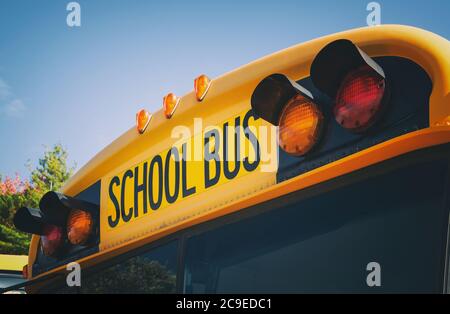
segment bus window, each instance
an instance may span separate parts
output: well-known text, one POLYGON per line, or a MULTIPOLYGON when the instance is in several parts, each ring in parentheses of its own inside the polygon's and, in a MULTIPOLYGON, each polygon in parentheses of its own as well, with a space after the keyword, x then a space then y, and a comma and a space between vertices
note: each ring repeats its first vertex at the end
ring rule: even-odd
MULTIPOLYGON (((389 172, 383 170, 384 164, 379 165, 375 173, 373 168, 366 169, 365 178, 324 192, 321 185, 315 188, 318 193, 302 200, 297 193, 284 205, 270 205, 283 203, 283 198, 267 203, 274 208, 265 210, 258 214, 232 222, 230 218, 218 227, 212 227, 187 239, 184 281, 184 293, 275 293, 358 292, 362 293, 401 292, 442 292, 443 284, 448 213, 445 203, 446 183, 448 176, 448 158, 406 165, 389 172), (368 265, 373 262, 379 263, 379 286, 367 283, 373 269, 367 271, 368 265)), ((249 210, 256 212, 260 208, 256 207, 249 210)))
POLYGON ((160 246, 142 254, 132 257, 117 264, 96 272, 86 277, 82 277, 81 287, 80 292, 92 294, 101 293, 143 293, 147 294, 160 293, 176 293, 176 273, 177 253, 178 245, 177 241, 173 241, 165 245, 160 246))

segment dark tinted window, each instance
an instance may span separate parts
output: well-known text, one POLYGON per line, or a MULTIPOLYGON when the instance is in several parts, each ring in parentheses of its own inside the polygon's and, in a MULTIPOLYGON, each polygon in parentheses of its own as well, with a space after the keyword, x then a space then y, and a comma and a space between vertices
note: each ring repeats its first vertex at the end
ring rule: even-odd
POLYGON ((192 237, 187 242, 185 274, 185 293, 192 293, 341 292, 442 292, 444 273, 445 242, 448 218, 445 201, 447 170, 448 160, 435 161, 413 165, 382 174, 374 175, 360 181, 280 207, 281 200, 272 202, 274 209, 233 223, 228 223, 192 237), (368 287, 366 280, 370 272, 365 269, 370 262, 377 262, 381 267, 381 287, 368 287))
POLYGON ((85 276, 82 275, 81 287, 80 292, 83 293, 174 293, 176 289, 177 242, 173 241, 168 244, 155 248, 145 253, 132 257, 112 266, 85 276))

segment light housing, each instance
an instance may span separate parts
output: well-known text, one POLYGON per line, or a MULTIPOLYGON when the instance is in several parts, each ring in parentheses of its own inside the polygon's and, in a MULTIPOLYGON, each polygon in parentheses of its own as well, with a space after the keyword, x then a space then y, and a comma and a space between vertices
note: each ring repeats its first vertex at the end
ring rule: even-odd
MULTIPOLYGON (((18 209, 15 214, 13 219, 15 227, 20 230, 29 233, 39 235, 41 240, 41 247, 43 254, 57 258, 61 257, 66 252, 70 249, 71 253, 74 248, 69 246, 69 243, 75 246, 80 245, 94 245, 99 239, 99 206, 95 204, 76 198, 71 197, 57 192, 51 191, 44 194, 39 203, 39 209, 35 209, 23 207, 18 209)), ((81 248, 75 248, 76 251, 81 248)))
POLYGON ((312 150, 320 140, 324 123, 324 116, 310 91, 294 81, 282 74, 272 74, 264 79, 258 84, 253 93, 251 99, 251 105, 255 114, 275 126, 279 126, 279 144, 282 149, 289 154, 295 156, 303 156, 312 150))
POLYGON ((167 119, 170 119, 173 115, 178 106, 181 99, 181 98, 172 93, 168 93, 163 99, 163 103, 164 113, 167 119))
POLYGON ((310 152, 319 141, 321 136, 324 123, 324 117, 318 106, 311 100, 298 93, 297 95, 290 99, 281 112, 279 122, 279 144, 282 149, 289 154, 295 156, 302 156, 310 152))
POLYGON ((147 110, 143 109, 141 109, 136 115, 136 128, 139 134, 143 134, 145 131, 151 120, 152 116, 147 110))
POLYGON ((389 90, 384 70, 371 58, 362 50, 349 40, 342 39, 330 43, 323 48, 317 55, 313 61, 311 67, 311 78, 315 86, 334 101, 333 112, 336 120, 341 126, 350 131, 358 133, 369 129, 379 118, 382 114, 385 108, 389 98, 389 90))
POLYGON ((73 210, 80 210, 89 212, 93 216, 94 220, 98 214, 99 206, 83 200, 76 198, 71 197, 58 192, 52 191, 48 191, 41 199, 39 205, 41 211, 45 217, 45 220, 49 223, 66 228, 67 219, 72 209, 73 210))
POLYGON ((279 118, 281 111, 291 98, 292 99, 295 95, 299 94, 308 99, 313 100, 313 97, 310 91, 282 74, 273 74, 263 79, 256 87, 251 97, 251 105, 254 113, 263 119, 274 125, 278 126, 279 118))
POLYGON ((45 223, 43 213, 38 209, 24 207, 20 207, 16 212, 13 218, 13 222, 15 227, 20 231, 32 234, 40 235, 44 235, 44 229, 45 223))
POLYGON ((50 191, 45 194, 41 199, 39 205, 40 209, 49 225, 50 224, 59 227, 64 233, 64 239, 67 239, 72 245, 83 245, 85 244, 96 235, 96 227, 98 219, 99 206, 86 201, 71 197, 58 192, 50 191))
POLYGON ((205 97, 211 85, 211 81, 208 76, 207 76, 203 74, 203 75, 198 76, 194 81, 194 89, 196 96, 197 101, 202 101, 205 97))

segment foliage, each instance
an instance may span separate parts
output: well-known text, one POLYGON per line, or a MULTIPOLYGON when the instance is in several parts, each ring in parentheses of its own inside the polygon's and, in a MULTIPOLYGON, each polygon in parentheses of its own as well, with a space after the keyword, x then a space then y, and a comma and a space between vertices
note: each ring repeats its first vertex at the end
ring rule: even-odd
POLYGON ((14 229, 1 224, 0 225, 0 252, 2 253, 20 255, 27 255, 29 246, 30 236, 27 234, 17 231, 14 229))
POLYGON ((59 143, 50 150, 46 150, 43 157, 39 159, 38 165, 31 173, 31 180, 34 188, 40 191, 48 191, 50 190, 55 191, 59 190, 72 174, 74 170, 74 167, 68 169, 67 162, 68 153, 59 143))
POLYGON ((0 223, 9 227, 13 227, 12 218, 16 209, 23 206, 32 207, 37 207, 40 194, 35 188, 34 189, 27 180, 22 180, 17 174, 14 179, 7 177, 4 180, 0 180, 0 223))
POLYGON ((74 168, 68 168, 67 163, 67 152, 59 143, 50 149, 45 151, 43 157, 39 159, 37 167, 31 171, 31 182, 20 178, 18 174, 13 178, 6 176, 4 179, 0 174, 0 254, 28 254, 28 248, 30 237, 29 235, 15 230, 12 220, 16 210, 21 207, 26 207, 37 208, 41 197, 45 193, 50 190, 59 190, 71 175, 74 168))

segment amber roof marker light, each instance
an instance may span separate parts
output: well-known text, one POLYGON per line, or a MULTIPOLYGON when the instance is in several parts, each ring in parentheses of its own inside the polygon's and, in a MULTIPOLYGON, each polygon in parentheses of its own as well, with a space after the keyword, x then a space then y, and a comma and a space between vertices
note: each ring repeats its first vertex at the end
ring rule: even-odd
POLYGON ((325 46, 316 56, 311 65, 311 78, 315 86, 322 92, 328 96, 333 100, 333 113, 338 124, 350 131, 356 133, 364 132, 377 122, 386 108, 390 97, 390 91, 385 72, 382 67, 378 64, 362 50, 349 40, 341 39, 332 42, 325 46))
POLYGON ((147 110, 143 109, 140 109, 136 115, 136 128, 139 134, 143 134, 148 126, 152 118, 152 115, 147 110))
POLYGON ((196 96, 197 101, 202 101, 205 97, 210 88, 212 80, 207 76, 203 74, 199 76, 194 80, 194 89, 196 96))
POLYGON ((169 119, 172 117, 180 102, 181 98, 177 96, 173 93, 168 93, 163 99, 163 105, 164 113, 166 118, 169 119))

